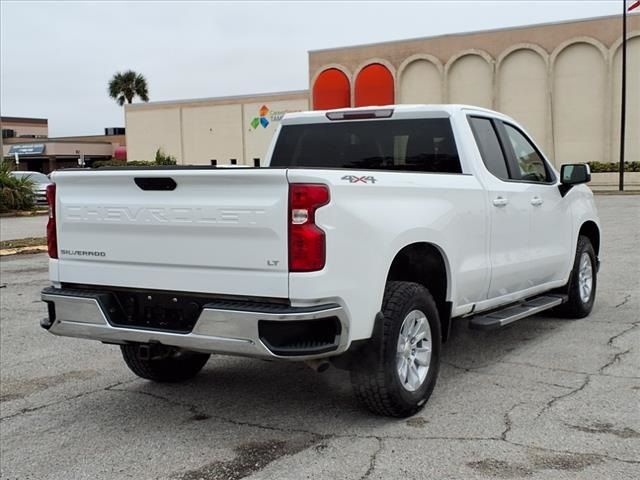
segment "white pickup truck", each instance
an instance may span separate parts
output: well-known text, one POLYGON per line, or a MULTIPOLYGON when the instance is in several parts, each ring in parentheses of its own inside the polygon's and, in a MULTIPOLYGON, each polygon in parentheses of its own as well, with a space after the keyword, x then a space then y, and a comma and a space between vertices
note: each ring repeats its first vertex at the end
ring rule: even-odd
POLYGON ((554 307, 558 316, 579 317, 589 315, 594 302, 600 243, 600 227, 591 191, 583 184, 591 178, 585 164, 564 165, 559 175, 521 126, 510 118, 492 111, 461 105, 400 105, 286 114, 272 142, 264 168, 218 169, 209 167, 117 168, 55 171, 48 193, 50 216, 48 227, 51 287, 41 292, 49 313, 41 325, 52 334, 92 339, 120 345, 125 362, 137 376, 156 381, 180 381, 198 374, 212 353, 306 362, 320 371, 330 364, 350 370, 356 398, 377 414, 406 417, 418 411, 432 394, 438 373, 442 342, 448 337, 452 320, 466 318, 471 327, 489 330, 554 307))

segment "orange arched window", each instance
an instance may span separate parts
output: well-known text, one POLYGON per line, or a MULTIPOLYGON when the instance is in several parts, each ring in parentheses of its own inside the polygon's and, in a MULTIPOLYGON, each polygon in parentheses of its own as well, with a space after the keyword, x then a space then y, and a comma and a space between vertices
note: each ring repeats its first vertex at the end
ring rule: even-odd
POLYGON ((313 87, 313 108, 317 110, 322 110, 338 108, 350 107, 350 85, 349 80, 343 72, 335 68, 329 68, 321 73, 317 78, 313 87))
POLYGON ((380 64, 371 64, 362 69, 356 78, 355 87, 355 106, 387 105, 394 104, 394 81, 391 72, 384 66, 380 64))

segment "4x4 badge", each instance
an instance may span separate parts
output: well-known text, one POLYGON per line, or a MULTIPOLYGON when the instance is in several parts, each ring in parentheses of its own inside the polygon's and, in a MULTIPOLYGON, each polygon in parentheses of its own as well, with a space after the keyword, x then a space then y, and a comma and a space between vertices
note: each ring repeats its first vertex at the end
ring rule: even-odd
POLYGON ((372 183, 376 183, 377 180, 372 176, 364 176, 360 177, 352 175, 346 175, 341 178, 341 180, 345 180, 350 182, 348 183, 366 183, 364 184, 372 183))

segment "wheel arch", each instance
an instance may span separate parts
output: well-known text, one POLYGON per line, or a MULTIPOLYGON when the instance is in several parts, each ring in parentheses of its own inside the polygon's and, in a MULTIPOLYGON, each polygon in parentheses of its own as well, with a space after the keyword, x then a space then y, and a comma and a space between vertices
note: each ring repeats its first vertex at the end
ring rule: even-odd
POLYGON ((578 235, 583 235, 587 237, 590 241, 595 251, 596 257, 599 255, 600 247, 600 231, 598 226, 593 220, 588 220, 583 223, 580 228, 578 235))
POLYGON ((403 281, 414 282, 422 285, 429 290, 436 303, 440 317, 442 336, 443 341, 447 340, 450 332, 451 308, 451 279, 449 262, 446 255, 440 247, 435 244, 427 242, 415 242, 404 246, 396 254, 388 269, 386 281, 403 281))

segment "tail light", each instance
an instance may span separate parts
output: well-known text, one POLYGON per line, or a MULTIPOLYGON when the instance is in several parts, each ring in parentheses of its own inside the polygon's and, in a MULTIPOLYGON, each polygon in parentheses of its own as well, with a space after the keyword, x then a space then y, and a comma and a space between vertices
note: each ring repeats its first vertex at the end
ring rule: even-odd
POLYGON ((329 202, 330 197, 328 186, 320 184, 290 184, 289 189, 289 272, 308 272, 321 270, 325 266, 326 254, 326 245, 325 232, 315 224, 315 214, 316 210, 329 202))
POLYGON ((49 210, 49 216, 46 230, 47 232, 47 239, 48 253, 51 258, 58 258, 58 256, 56 222, 56 184, 49 184, 46 189, 46 194, 49 210))

